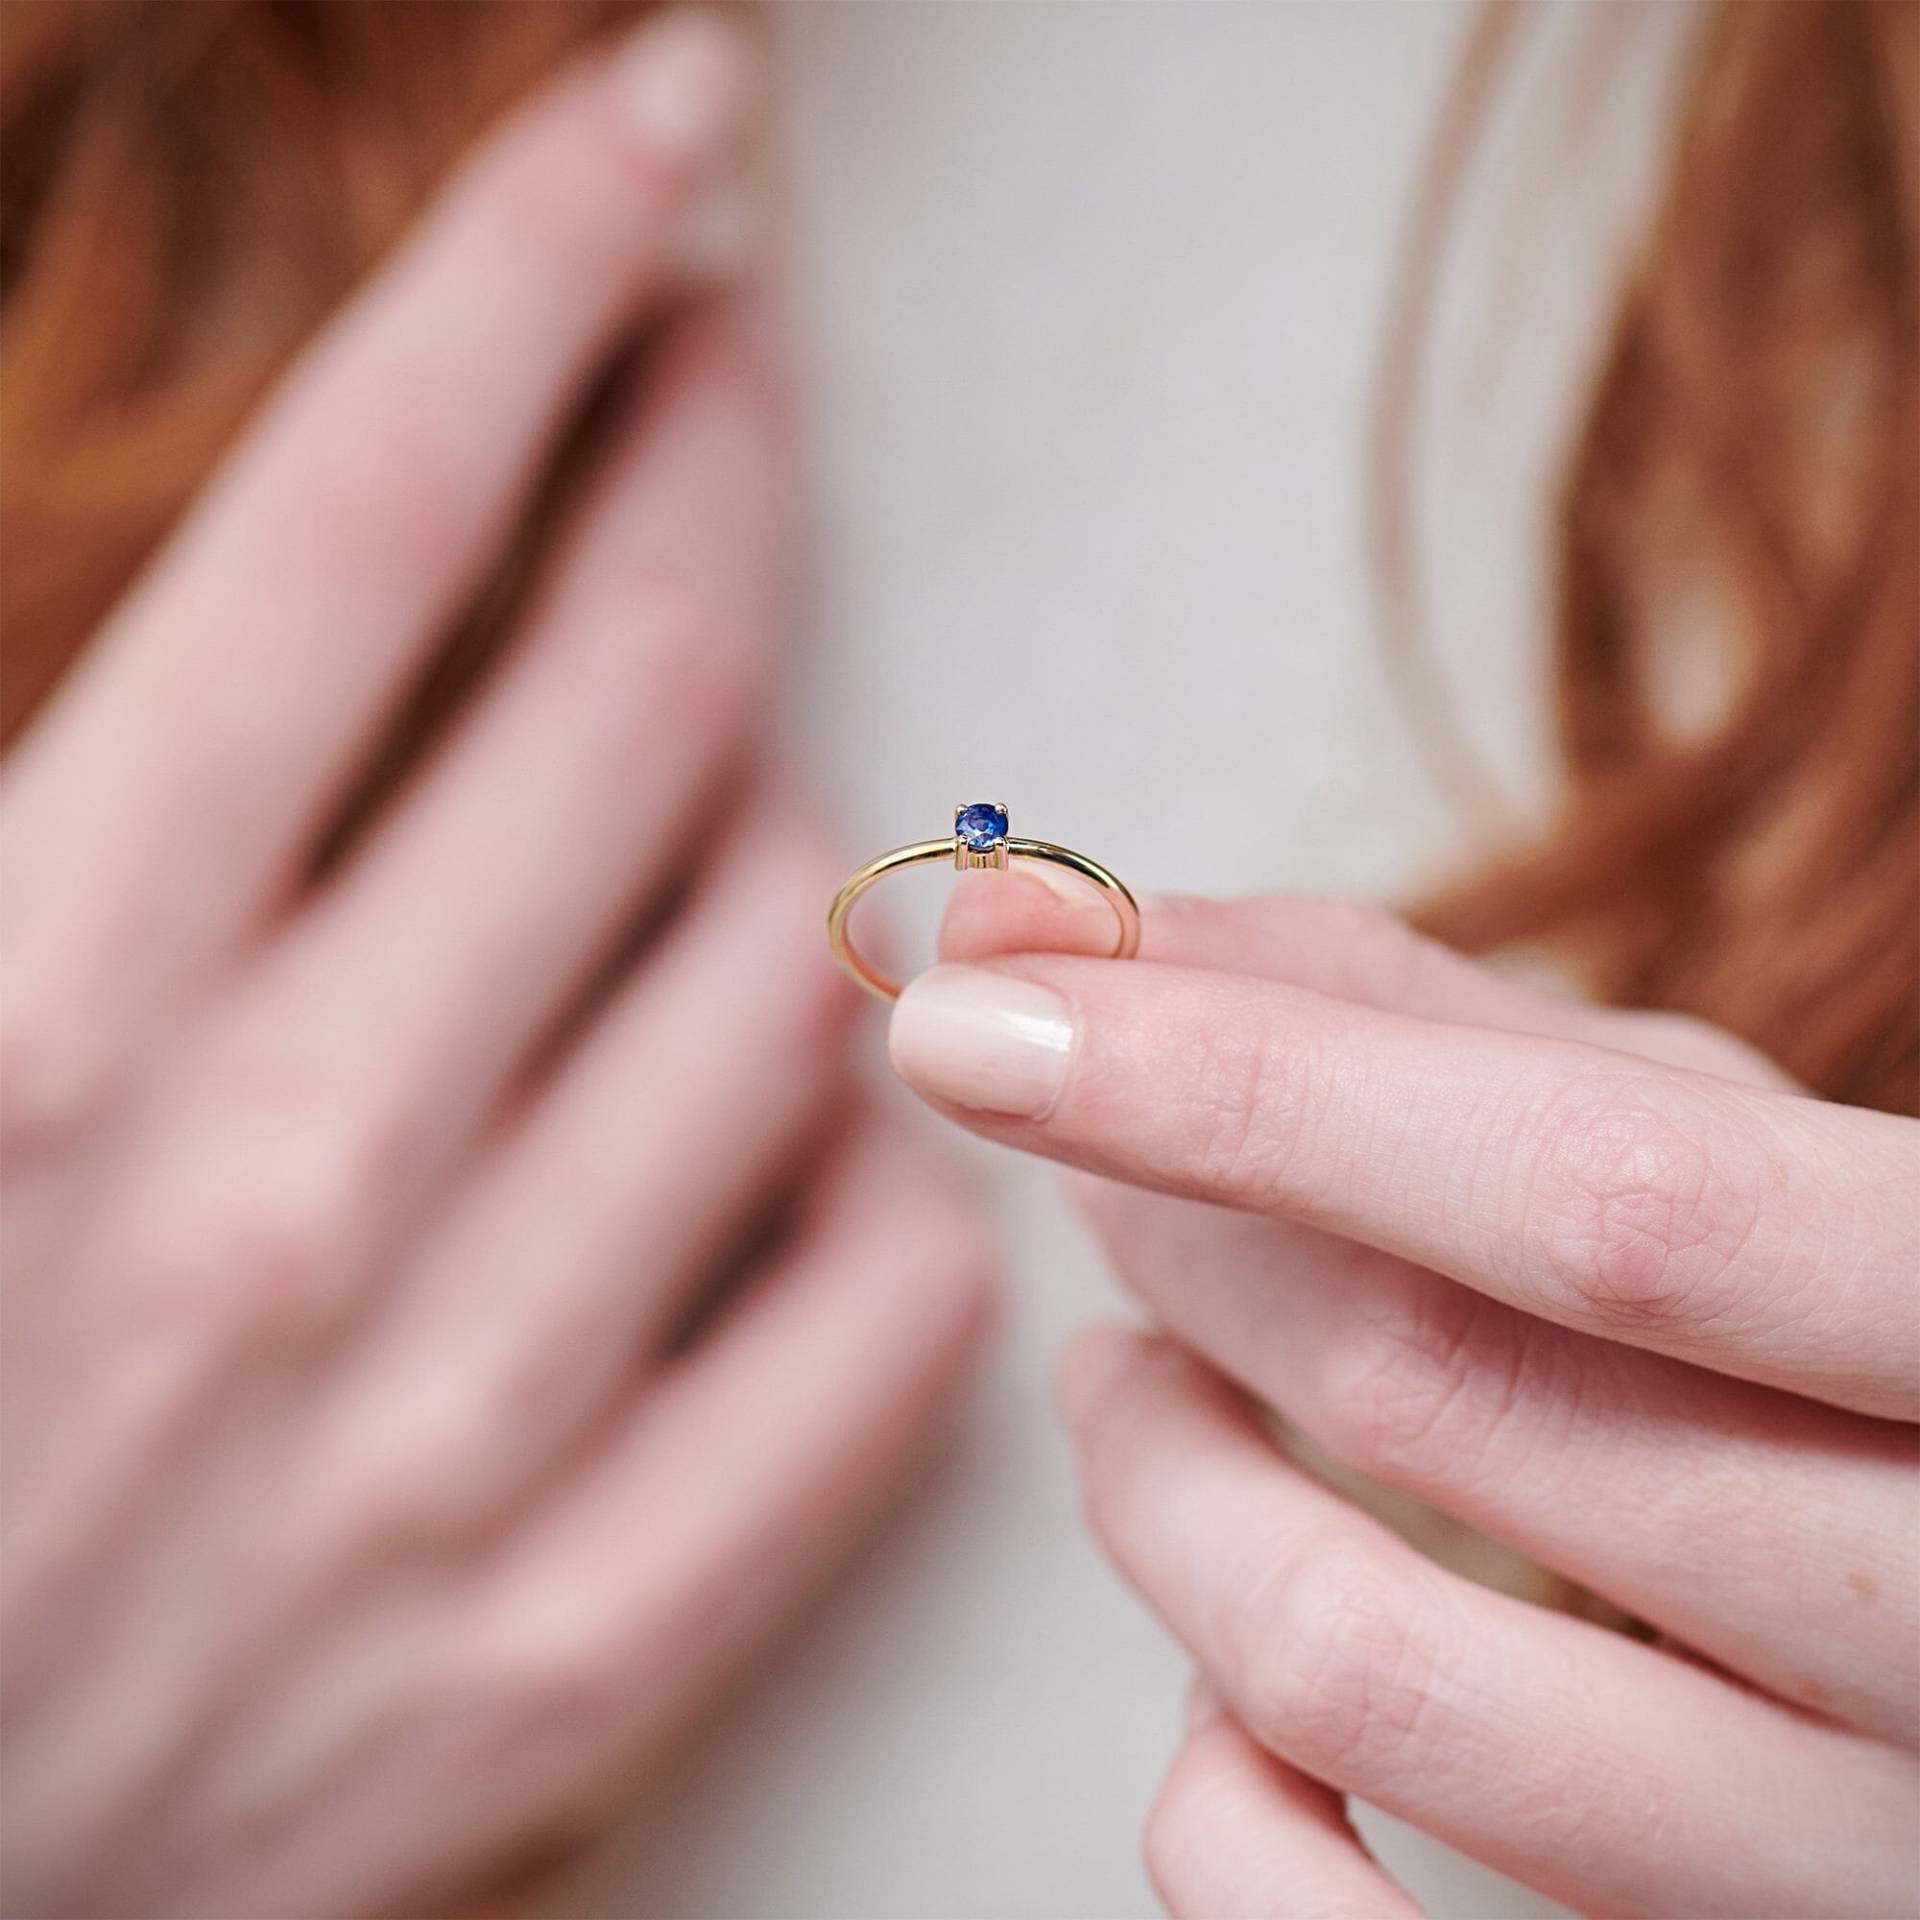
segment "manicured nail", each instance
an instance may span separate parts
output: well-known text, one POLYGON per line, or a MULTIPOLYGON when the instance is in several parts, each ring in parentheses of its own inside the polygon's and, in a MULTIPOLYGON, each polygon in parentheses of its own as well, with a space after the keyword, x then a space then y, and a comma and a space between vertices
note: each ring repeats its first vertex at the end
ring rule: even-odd
POLYGON ((1064 1085, 1074 1040, 1073 1016, 1066 1001, 1047 988, 990 969, 942 964, 913 980, 894 1006, 888 1045, 895 1070, 920 1093, 970 1110, 1038 1119, 1052 1109, 1064 1085))
POLYGON ((739 22, 714 9, 689 6, 654 17, 636 33, 621 56, 623 104, 630 129, 664 157, 684 163, 703 160, 726 144, 744 121, 752 92, 756 55, 750 33, 739 22))
POLYGON ((1069 908, 1111 926, 1114 913, 1106 896, 1084 880, 1046 864, 1035 862, 1021 867, 1021 875, 1043 884, 1059 900, 1069 908))

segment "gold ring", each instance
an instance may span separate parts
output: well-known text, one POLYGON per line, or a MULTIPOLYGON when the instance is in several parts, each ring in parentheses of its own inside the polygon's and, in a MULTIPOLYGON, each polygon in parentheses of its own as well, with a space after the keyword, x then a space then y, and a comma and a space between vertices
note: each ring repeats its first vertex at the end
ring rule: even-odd
POLYGON ((1134 895, 1113 873, 1085 855, 1052 843, 1010 837, 1006 807, 993 803, 977 803, 956 808, 952 836, 900 846, 866 863, 850 877, 835 896, 827 917, 828 943, 836 959, 864 988, 886 999, 897 999, 903 986, 874 967, 853 946, 847 927, 855 903, 884 876, 909 867, 951 859, 956 871, 1007 870, 1012 859, 1039 861, 1066 869, 1102 890, 1113 910, 1118 928, 1112 958, 1131 958, 1138 952, 1141 919, 1134 895))

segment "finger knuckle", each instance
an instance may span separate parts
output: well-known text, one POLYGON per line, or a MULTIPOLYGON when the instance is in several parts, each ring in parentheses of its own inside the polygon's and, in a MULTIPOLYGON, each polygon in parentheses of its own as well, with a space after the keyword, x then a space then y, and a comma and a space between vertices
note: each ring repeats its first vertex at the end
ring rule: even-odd
POLYGON ((1192 1911, 1191 1890, 1205 1866, 1212 1844, 1210 1809, 1212 1782, 1197 1744, 1190 1741, 1175 1761, 1148 1812, 1142 1831, 1142 1855, 1148 1878, 1175 1917, 1192 1911))
POLYGON ((170 1275, 163 1276, 169 1296, 193 1318, 258 1329, 307 1321, 313 1299, 328 1283, 331 1248, 327 1221, 315 1190, 297 1180, 270 1177, 251 1179, 244 1191, 216 1193, 203 1202, 182 1235, 170 1275))
POLYGON ((93 1110, 96 1086, 84 1020, 59 994, 30 991, 11 985, 0 999, 0 1155, 15 1170, 71 1144, 93 1110))
POLYGON ((1545 1287, 1555 1305, 1571 1304, 1604 1331, 1653 1331, 1676 1336, 1707 1329, 1739 1308, 1742 1257, 1769 1233, 1766 1175, 1750 1145, 1702 1104, 1682 1116, 1642 1088, 1629 1090, 1608 1074, 1569 1087, 1545 1117, 1521 1250, 1533 1277, 1521 1283, 1545 1287))
POLYGON ((379 1556, 434 1545, 451 1546, 487 1523, 511 1480, 498 1435, 511 1432, 519 1445, 524 1429, 513 1422, 525 1409, 489 1381, 456 1376, 414 1390, 403 1407, 381 1406, 339 1452, 323 1462, 321 1508, 333 1516, 332 1528, 348 1552, 379 1556))
POLYGON ((193 1322, 225 1327, 238 1336, 273 1340, 310 1338, 337 1321, 351 1294, 350 1284, 384 1173, 383 1154, 373 1142, 342 1129, 339 1133, 291 1131, 265 1143, 237 1146, 224 1137, 194 1158, 157 1267, 157 1287, 171 1308, 193 1322))
POLYGON ((1322 1365, 1322 1412, 1317 1435, 1334 1455, 1364 1475, 1415 1489, 1464 1484, 1495 1468, 1522 1399, 1528 1357, 1522 1320, 1469 1289, 1440 1283, 1395 1290, 1379 1302, 1362 1289, 1363 1304, 1349 1335, 1332 1344, 1322 1365))
POLYGON ((492 1702, 517 1742, 573 1754, 590 1753, 619 1734, 622 1701, 628 1699, 636 1652, 598 1611, 560 1591, 543 1591, 518 1603, 510 1615, 494 1622, 467 1653, 457 1684, 464 1695, 492 1702))
POLYGON ((1428 1724, 1435 1668, 1425 1649, 1407 1586, 1362 1547, 1341 1542, 1301 1559, 1265 1591, 1249 1595, 1237 1625, 1238 1660, 1245 1677, 1240 1698, 1241 1718, 1257 1741, 1336 1783, 1372 1780, 1419 1765, 1428 1724))

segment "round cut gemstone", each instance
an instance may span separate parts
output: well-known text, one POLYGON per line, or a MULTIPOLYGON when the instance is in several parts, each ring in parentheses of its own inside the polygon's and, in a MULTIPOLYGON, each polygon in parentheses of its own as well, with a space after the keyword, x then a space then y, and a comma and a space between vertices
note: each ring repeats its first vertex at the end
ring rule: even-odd
POLYGON ((1005 807, 990 803, 976 803, 962 808, 956 813, 955 832, 964 845, 976 852, 990 851, 1005 841, 1008 835, 1008 816, 1005 807))

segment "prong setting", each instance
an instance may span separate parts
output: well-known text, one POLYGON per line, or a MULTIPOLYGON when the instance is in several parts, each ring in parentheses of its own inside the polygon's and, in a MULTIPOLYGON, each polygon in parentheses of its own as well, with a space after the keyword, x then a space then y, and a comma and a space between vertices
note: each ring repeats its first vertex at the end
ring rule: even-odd
POLYGON ((957 871, 996 870, 1005 871, 1008 866, 1008 812, 1000 803, 971 803, 955 807, 954 826, 954 863, 957 871))

